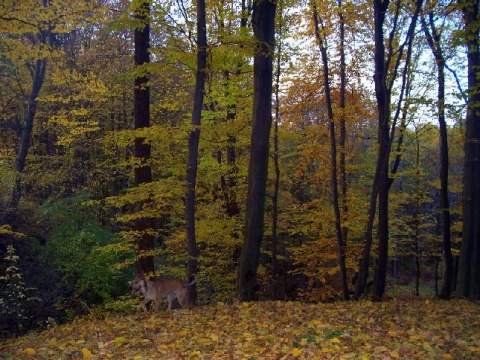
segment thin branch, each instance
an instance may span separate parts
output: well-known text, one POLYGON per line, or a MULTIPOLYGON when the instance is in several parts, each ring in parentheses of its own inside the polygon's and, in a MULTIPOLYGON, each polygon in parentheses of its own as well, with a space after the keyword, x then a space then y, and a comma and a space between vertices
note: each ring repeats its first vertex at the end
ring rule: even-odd
POLYGON ((462 88, 461 83, 455 70, 451 69, 446 63, 444 65, 447 70, 451 72, 454 77, 463 100, 464 100, 465 104, 467 104, 468 100, 468 98, 466 94, 462 88))

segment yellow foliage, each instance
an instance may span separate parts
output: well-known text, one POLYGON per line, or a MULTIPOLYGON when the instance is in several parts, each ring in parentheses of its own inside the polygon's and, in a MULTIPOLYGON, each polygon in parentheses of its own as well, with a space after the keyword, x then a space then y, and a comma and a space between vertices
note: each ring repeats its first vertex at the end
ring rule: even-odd
POLYGON ((13 231, 12 227, 11 226, 7 224, 8 225, 3 224, 5 225, 0 226, 0 235, 6 235, 18 238, 26 236, 25 235, 25 234, 18 232, 13 231))

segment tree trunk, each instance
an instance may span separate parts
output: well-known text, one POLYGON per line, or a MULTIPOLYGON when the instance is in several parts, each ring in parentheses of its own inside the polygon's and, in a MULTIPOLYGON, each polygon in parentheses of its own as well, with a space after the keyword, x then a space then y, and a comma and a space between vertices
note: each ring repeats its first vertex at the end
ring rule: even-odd
POLYGON ((277 233, 279 208, 278 203, 280 184, 279 148, 278 139, 279 141, 278 131, 280 119, 280 98, 279 93, 281 70, 282 43, 283 17, 283 3, 281 1, 279 11, 279 20, 278 31, 279 39, 277 45, 276 61, 275 88, 275 109, 274 132, 273 141, 274 139, 274 147, 273 156, 275 177, 274 182, 274 186, 272 200, 272 259, 271 263, 272 289, 272 299, 278 299, 278 288, 277 265, 278 239, 277 233))
POLYGON ((353 299, 357 301, 365 291, 369 272, 371 253, 371 248, 373 240, 373 228, 376 212, 376 203, 378 195, 378 182, 379 177, 378 162, 377 163, 377 167, 374 178, 372 189, 372 193, 370 194, 369 209, 364 238, 364 247, 362 252, 362 256, 360 260, 359 271, 356 277, 355 288, 353 299))
POLYGON ((0 224, 5 223, 3 222, 12 223, 14 216, 12 215, 16 212, 21 196, 21 175, 24 171, 28 152, 30 145, 31 137, 33 130, 33 126, 37 108, 37 98, 44 82, 47 61, 44 57, 43 59, 37 59, 33 68, 32 75, 32 87, 27 100, 26 111, 21 132, 21 138, 15 165, 16 175, 15 180, 5 214, 3 214, 0 224))
POLYGON ((378 0, 374 0, 374 21, 375 57, 374 55, 375 69, 374 77, 375 83, 375 91, 377 100, 378 120, 379 125, 378 129, 379 151, 370 200, 368 218, 365 236, 365 243, 355 290, 354 298, 357 299, 363 294, 367 281, 370 258, 370 254, 373 238, 372 234, 374 221, 376 210, 376 200, 378 195, 379 207, 379 223, 378 227, 379 249, 378 257, 379 261, 375 275, 375 284, 372 294, 372 300, 381 300, 385 284, 381 281, 386 274, 386 262, 385 255, 388 255, 388 157, 389 135, 389 103, 390 99, 389 90, 386 84, 385 49, 383 27, 386 12, 389 5, 389 0, 384 1, 378 0))
MULTIPOLYGON (((395 36, 397 32, 398 18, 400 11, 396 11, 391 22, 393 26, 388 40, 389 48, 386 52, 383 26, 385 21, 385 16, 391 1, 374 0, 374 32, 375 54, 374 58, 375 68, 374 77, 378 116, 378 133, 379 149, 369 206, 368 218, 365 232, 364 247, 356 283, 354 299, 358 299, 365 290, 368 276, 370 261, 370 253, 373 239, 372 235, 378 196, 378 224, 377 235, 379 240, 377 265, 372 293, 372 301, 378 301, 382 300, 385 287, 388 263, 388 193, 394 178, 389 178, 389 160, 391 149, 391 144, 402 104, 404 94, 407 87, 407 79, 408 67, 410 60, 417 18, 422 4, 422 0, 417 0, 415 11, 412 18, 405 42, 395 50, 392 45, 398 41, 395 36), (395 82, 406 45, 408 47, 402 79, 402 84, 395 117, 390 122, 391 90, 395 82), (387 80, 390 67, 391 77, 387 80)), ((397 156, 392 173, 398 168, 400 157, 397 156)), ((395 6, 400 6, 402 2, 398 1, 395 6)), ((403 138, 399 138, 399 146, 403 138)))
MULTIPOLYGON (((195 90, 191 124, 195 127, 190 133, 189 140, 189 146, 187 170, 186 218, 187 247, 188 259, 187 271, 189 278, 198 272, 198 250, 196 242, 195 226, 196 190, 195 192, 198 163, 199 144, 200 134, 200 128, 205 89, 207 60, 207 54, 206 49, 207 45, 205 0, 197 0, 197 65, 195 90)), ((197 296, 196 285, 189 287, 189 304, 196 305, 197 301, 197 296)))
MULTIPOLYGON (((345 223, 348 219, 347 183, 346 166, 346 122, 345 118, 346 102, 346 71, 345 48, 345 21, 343 15, 342 1, 338 0, 338 6, 340 26, 340 43, 339 47, 340 55, 340 96, 339 107, 341 112, 340 117, 340 132, 339 143, 340 151, 339 164, 340 180, 342 203, 343 212, 342 217, 345 223)), ((343 242, 346 248, 348 234, 348 226, 343 226, 342 233, 343 242)))
POLYGON ((480 102, 480 80, 478 76, 478 69, 480 69, 479 28, 479 0, 464 0, 459 2, 463 10, 466 33, 468 68, 468 96, 465 141, 465 150, 463 183, 464 187, 463 194, 463 226, 457 285, 457 296, 480 300, 480 180, 480 114, 479 110, 480 102))
MULTIPOLYGON (((346 261, 345 246, 341 222, 338 188, 337 173, 337 153, 335 129, 335 125, 333 113, 333 109, 329 79, 329 71, 326 41, 320 33, 318 13, 316 5, 313 1, 313 17, 315 29, 315 35, 320 48, 322 59, 326 102, 327 104, 327 112, 329 120, 329 124, 331 148, 331 164, 332 168, 331 173, 332 195, 332 202, 334 210, 335 220, 335 230, 336 234, 339 263, 341 285, 344 300, 348 300, 349 298, 348 286, 346 272, 346 261)), ((323 25, 322 26, 322 30, 324 30, 323 25)))
POLYGON ((445 299, 449 299, 452 291, 453 275, 453 259, 451 249, 451 231, 450 210, 448 188, 449 155, 448 146, 447 124, 445 118, 445 61, 441 45, 441 39, 435 25, 433 12, 431 10, 426 14, 428 17, 428 24, 426 18, 422 15, 422 25, 430 48, 434 56, 437 67, 438 89, 437 99, 438 103, 438 118, 440 133, 439 149, 440 153, 440 207, 442 219, 442 243, 445 266, 445 272, 442 286, 439 297, 445 299))
POLYGON ((258 0, 253 3, 253 18, 252 23, 255 41, 254 60, 254 91, 251 145, 248 178, 248 188, 246 206, 246 215, 245 234, 240 259, 237 283, 237 296, 239 300, 250 301, 256 299, 257 285, 257 270, 259 262, 259 254, 263 236, 265 199, 268 170, 269 146, 269 138, 272 121, 272 88, 275 16, 276 2, 269 0, 258 0))
MULTIPOLYGON (((138 217, 134 223, 135 229, 139 235, 135 245, 137 258, 136 261, 136 269, 138 273, 142 273, 149 277, 154 277, 154 258, 153 254, 154 246, 154 237, 148 230, 152 228, 153 219, 142 217, 138 217)), ((134 58, 135 66, 143 66, 149 63, 149 48, 150 28, 149 19, 150 7, 149 2, 141 2, 135 10, 135 18, 141 21, 142 27, 135 28, 134 36, 135 48, 134 58)), ((134 113, 135 129, 142 129, 150 126, 150 89, 148 83, 149 79, 148 75, 135 77, 134 84, 134 113)), ((142 137, 135 138, 134 155, 139 161, 139 165, 135 168, 135 181, 137 185, 148 183, 152 181, 151 167, 149 161, 151 154, 151 145, 142 137)), ((140 212, 144 204, 138 202, 135 206, 135 212, 140 212)))
POLYGON ((388 69, 394 55, 392 49, 393 40, 391 31, 389 54, 385 62, 385 51, 383 26, 389 1, 375 0, 374 5, 375 31, 375 88, 377 103, 379 126, 379 150, 377 171, 379 169, 378 188, 378 226, 377 230, 378 238, 378 257, 372 292, 372 301, 382 301, 385 289, 388 265, 389 229, 389 191, 392 181, 389 176, 389 160, 391 149, 391 141, 393 137, 405 89, 408 88, 406 79, 409 66, 417 19, 422 5, 423 0, 417 0, 415 10, 411 20, 405 41, 399 48, 398 59, 395 64, 395 68, 398 69, 406 45, 407 50, 403 72, 401 91, 396 113, 390 129, 390 112, 391 92, 394 82, 395 76, 387 82, 388 69))
POLYGON ((420 270, 420 248, 419 244, 420 232, 420 214, 421 210, 420 185, 420 144, 417 129, 416 131, 416 145, 415 180, 415 201, 413 213, 414 238, 414 242, 415 270, 416 277, 415 278, 415 292, 416 296, 420 296, 420 279, 421 275, 420 270))

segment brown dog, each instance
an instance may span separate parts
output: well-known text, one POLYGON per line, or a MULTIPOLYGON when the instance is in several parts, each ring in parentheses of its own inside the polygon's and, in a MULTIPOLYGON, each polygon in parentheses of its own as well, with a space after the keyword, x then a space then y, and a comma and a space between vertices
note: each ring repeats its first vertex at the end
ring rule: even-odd
POLYGON ((132 292, 141 291, 144 297, 144 299, 141 306, 145 312, 148 312, 146 305, 149 301, 154 301, 155 305, 155 312, 159 311, 160 301, 166 297, 168 301, 168 306, 167 311, 171 310, 172 302, 176 297, 182 307, 185 302, 188 290, 187 287, 196 283, 196 275, 193 275, 192 281, 188 283, 179 279, 169 278, 160 278, 153 281, 147 280, 141 275, 136 275, 132 282, 132 292))

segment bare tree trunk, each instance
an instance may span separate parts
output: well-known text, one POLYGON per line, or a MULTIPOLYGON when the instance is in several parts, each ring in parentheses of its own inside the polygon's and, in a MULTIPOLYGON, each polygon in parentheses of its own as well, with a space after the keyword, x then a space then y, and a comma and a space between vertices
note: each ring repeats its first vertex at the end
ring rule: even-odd
POLYGON ((440 131, 440 175, 440 207, 442 218, 442 227, 443 253, 445 264, 445 272, 442 286, 439 297, 445 299, 449 299, 452 291, 453 275, 453 259, 451 249, 451 227, 448 185, 449 156, 448 145, 447 125, 445 118, 445 61, 440 41, 441 39, 434 22, 434 16, 431 8, 426 15, 428 18, 428 24, 425 15, 421 17, 423 28, 430 48, 434 56, 436 62, 437 68, 438 92, 437 97, 438 119, 440 131))
POLYGON ((376 200, 378 195, 379 201, 379 225, 378 229, 379 245, 379 258, 382 257, 381 263, 377 269, 376 276, 376 285, 374 299, 378 300, 379 293, 383 294, 382 285, 380 281, 386 274, 386 266, 384 258, 388 251, 388 159, 389 133, 389 107, 390 99, 389 90, 386 84, 386 78, 387 70, 385 64, 385 51, 383 27, 386 13, 390 1, 374 0, 374 20, 375 54, 374 58, 375 66, 375 72, 374 76, 375 84, 375 91, 377 99, 378 121, 379 125, 378 130, 379 149, 370 202, 363 254, 361 260, 359 273, 357 279, 354 298, 357 299, 363 294, 366 286, 370 261, 370 255, 373 238, 372 234, 374 221, 376 210, 376 200))
POLYGON ((479 32, 478 22, 480 22, 479 13, 479 0, 463 0, 458 2, 463 11, 466 33, 468 68, 468 94, 466 128, 464 168, 463 181, 464 186, 463 195, 463 226, 457 285, 457 296, 480 300, 480 180, 480 114, 479 110, 480 100, 480 80, 478 76, 480 65, 479 32))
MULTIPOLYGON (((349 298, 348 286, 346 272, 346 262, 345 245, 342 228, 339 201, 337 174, 337 150, 336 143, 335 126, 329 78, 329 71, 326 41, 320 33, 319 24, 320 20, 318 16, 317 8, 315 2, 313 2, 313 17, 315 29, 315 35, 320 48, 320 51, 322 56, 324 80, 325 92, 329 122, 331 149, 331 164, 332 168, 331 172, 332 194, 332 200, 335 218, 335 230, 336 234, 340 273, 342 291, 344 300, 348 300, 349 298)), ((323 24, 321 29, 324 30, 323 24)))
POLYGON ((420 271, 420 248, 419 244, 420 230, 420 212, 421 208, 420 189, 420 148, 419 135, 416 129, 416 146, 415 179, 415 191, 414 195, 415 199, 413 218, 414 234, 415 258, 415 292, 416 296, 420 296, 420 279, 421 275, 420 271))
POLYGON ((37 59, 34 66, 32 68, 32 87, 29 96, 27 100, 26 111, 21 132, 21 138, 19 148, 17 153, 15 166, 16 174, 15 180, 5 214, 3 214, 1 219, 0 224, 6 222, 10 223, 13 219, 13 215, 16 211, 21 197, 21 175, 24 171, 28 152, 30 144, 37 107, 37 98, 44 82, 47 61, 44 57, 43 59, 37 59))
MULTIPOLYGON (((340 25, 340 42, 339 46, 340 56, 340 96, 339 107, 341 112, 340 117, 340 130, 339 145, 340 149, 339 164, 341 195, 342 205, 343 211, 342 218, 345 222, 348 218, 347 184, 346 165, 346 122, 345 118, 346 100, 346 72, 345 49, 345 21, 343 15, 342 0, 338 0, 338 6, 340 25)), ((344 246, 346 247, 348 236, 348 226, 342 226, 342 235, 344 246)))
MULTIPOLYGON (((403 74, 400 98, 395 117, 392 123, 392 130, 389 129, 390 113, 391 91, 393 84, 393 80, 391 80, 388 86, 387 78, 388 68, 391 58, 385 61, 384 46, 376 46, 383 43, 383 24, 388 6, 388 3, 386 8, 385 3, 380 0, 374 0, 375 18, 375 88, 377 100, 377 105, 379 117, 379 160, 380 170, 378 204, 378 238, 379 242, 378 247, 378 259, 372 291, 372 301, 382 301, 385 289, 388 264, 389 230, 388 203, 389 205, 389 191, 392 181, 389 175, 389 160, 391 149, 391 144, 400 109, 403 96, 407 87, 407 76, 415 32, 416 25, 419 13, 422 6, 423 0, 417 0, 415 4, 416 6, 409 27, 404 44, 400 48, 399 56, 395 66, 399 66, 399 61, 402 57, 405 44, 408 50, 407 50, 403 74)), ((391 47, 392 41, 389 42, 391 47)))
POLYGON ((273 140, 274 142, 274 147, 273 156, 275 177, 274 182, 274 187, 272 199, 272 258, 271 262, 272 290, 272 299, 278 299, 277 274, 277 262, 278 240, 277 232, 278 222, 278 203, 280 180, 279 155, 278 134, 278 127, 280 119, 280 101, 279 92, 281 69, 282 40, 283 14, 283 1, 281 0, 279 12, 279 30, 278 28, 279 40, 277 43, 276 63, 275 86, 275 109, 274 132, 273 140))
POLYGON ((257 291, 257 272, 260 249, 263 237, 265 196, 268 171, 269 145, 269 138, 272 122, 272 94, 273 54, 274 50, 276 1, 266 0, 258 0, 253 3, 253 18, 252 22, 255 42, 254 59, 254 89, 253 122, 248 179, 248 188, 246 208, 246 216, 245 235, 241 253, 237 283, 237 296, 239 300, 246 301, 255 300, 257 291))
MULTIPOLYGON (((195 223, 196 194, 195 190, 196 186, 196 179, 198 164, 198 160, 201 118, 204 99, 205 89, 207 61, 207 52, 206 17, 205 0, 197 0, 197 62, 196 81, 193 107, 191 124, 195 127, 191 132, 189 138, 189 148, 187 170, 186 218, 187 245, 188 259, 187 272, 190 277, 198 272, 198 249, 196 244, 195 223)), ((196 305, 197 301, 197 296, 196 285, 189 287, 189 304, 196 305)))
MULTIPOLYGON (((154 237, 148 230, 152 228, 153 221, 149 218, 143 217, 138 217, 134 223, 135 229, 139 235, 135 245, 137 254, 136 269, 138 273, 142 273, 149 277, 154 277, 154 258, 153 254, 154 246, 154 237)), ((141 21, 142 26, 135 29, 134 35, 135 39, 135 55, 134 53, 135 66, 143 66, 150 62, 149 54, 150 30, 149 18, 150 10, 150 3, 146 1, 139 4, 135 11, 135 18, 141 21)), ((135 77, 134 82, 134 112, 135 130, 150 127, 150 89, 148 83, 149 79, 148 75, 135 77)), ((134 154, 135 158, 139 159, 140 164, 135 169, 135 181, 137 185, 148 183, 152 181, 151 167, 149 161, 151 154, 151 145, 142 137, 135 138, 134 154)), ((145 204, 138 202, 135 206, 135 212, 140 212, 145 204)))

